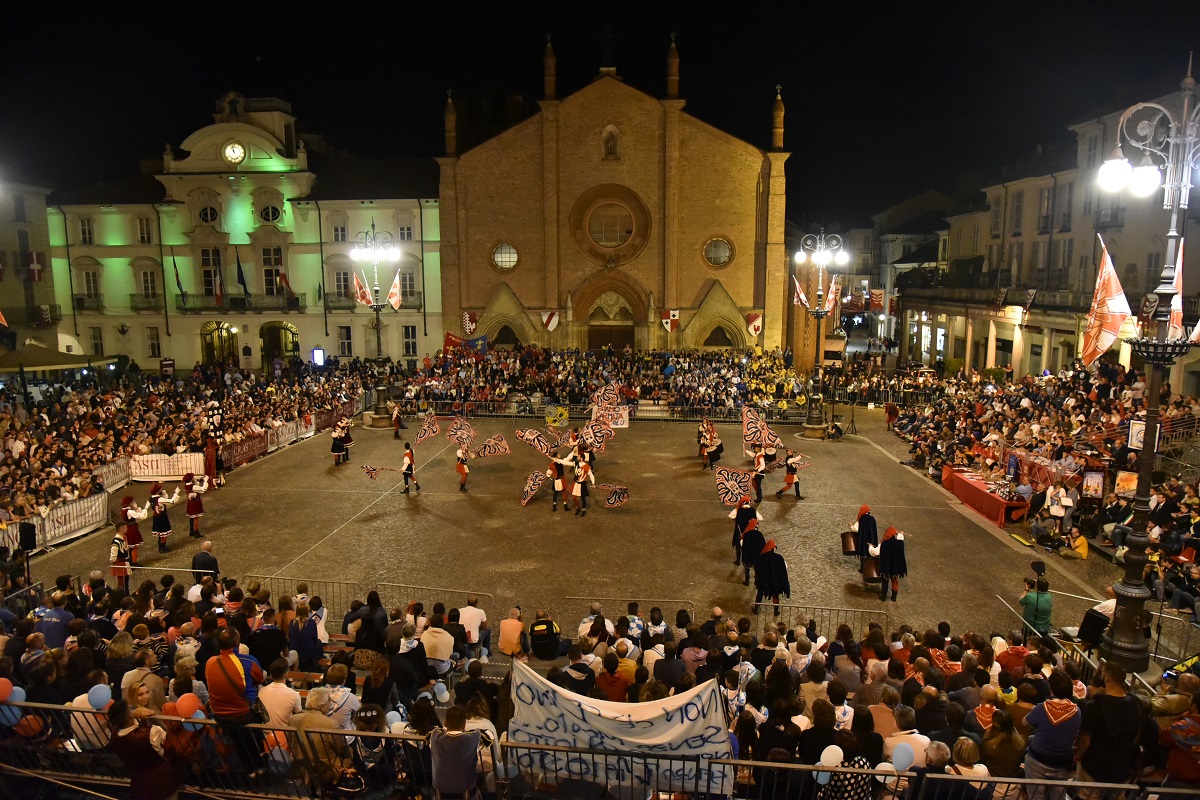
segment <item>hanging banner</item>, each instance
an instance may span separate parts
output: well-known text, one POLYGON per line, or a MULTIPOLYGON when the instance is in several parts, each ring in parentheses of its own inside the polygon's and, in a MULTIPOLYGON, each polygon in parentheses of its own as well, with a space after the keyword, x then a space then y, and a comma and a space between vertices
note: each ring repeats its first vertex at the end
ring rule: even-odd
POLYGON ((729 795, 733 789, 733 775, 729 766, 709 766, 708 760, 731 758, 728 724, 718 684, 713 679, 687 692, 658 701, 632 704, 592 699, 555 686, 519 660, 512 663, 512 698, 515 710, 508 728, 508 739, 517 745, 515 756, 522 773, 536 772, 630 788, 642 795, 656 791, 676 791, 682 786, 697 786, 708 795, 729 795), (523 744, 595 749, 641 755, 649 758, 585 758, 568 751, 527 751, 518 747, 523 744))

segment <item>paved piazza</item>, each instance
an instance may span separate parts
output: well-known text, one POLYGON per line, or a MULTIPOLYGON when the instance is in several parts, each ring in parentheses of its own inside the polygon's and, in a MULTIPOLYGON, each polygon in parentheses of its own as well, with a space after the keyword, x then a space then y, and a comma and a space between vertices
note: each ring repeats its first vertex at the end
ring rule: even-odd
MULTIPOLYGON (((512 435, 529 420, 476 419, 479 439, 502 432, 513 450, 512 455, 472 460, 468 494, 458 492, 453 447, 443 435, 416 448, 422 492, 404 495, 400 473, 384 471, 372 482, 361 465, 399 468, 403 446, 387 432, 356 429, 351 463, 333 467, 328 432, 231 472, 226 486, 205 496, 203 527, 226 576, 255 574, 446 587, 493 593, 500 608, 517 602, 527 611, 555 606, 564 596, 637 597, 692 600, 700 611, 715 603, 734 615, 746 614, 754 594, 732 562, 730 511, 718 501, 712 473, 700 469, 693 424, 646 421, 620 432, 597 459, 596 481, 628 485, 632 499, 620 510, 597 508, 605 493, 596 489, 587 518, 550 512, 549 485, 524 509, 518 501, 527 475, 546 466, 544 458, 512 435)), ((795 604, 887 610, 892 620, 926 627, 946 618, 956 629, 1001 630, 1018 622, 995 596, 1014 602, 1033 558, 1047 561, 1052 589, 1094 597, 1120 573, 1100 556, 1075 564, 1022 546, 913 469, 898 464, 908 446, 885 429, 881 411, 857 410, 859 434, 837 443, 792 439, 799 428, 778 427, 813 463, 800 473, 803 500, 774 497, 783 473, 769 473, 764 483, 763 531, 776 541, 789 566, 795 604), (891 524, 905 530, 909 572, 896 603, 884 603, 861 586, 854 560, 841 556, 839 536, 864 501, 872 506, 882 530, 891 524)), ((35 581, 107 567, 109 532, 101 531, 33 560, 35 581)), ((172 511, 171 554, 158 554, 152 540, 141 548, 144 566, 186 568, 199 542, 189 538, 182 504, 172 511)), ((1077 625, 1089 603, 1056 596, 1054 622, 1060 625, 1077 625)), ((735 445, 727 446, 725 466, 748 466, 735 445)), ((741 442, 738 425, 718 428, 726 443, 741 442)), ((141 503, 148 496, 148 483, 128 487, 141 503)))

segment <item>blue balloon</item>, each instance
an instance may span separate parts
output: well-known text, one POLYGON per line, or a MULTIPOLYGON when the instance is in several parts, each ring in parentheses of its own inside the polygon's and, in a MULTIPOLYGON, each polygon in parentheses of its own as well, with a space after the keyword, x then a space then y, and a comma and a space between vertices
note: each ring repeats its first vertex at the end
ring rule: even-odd
POLYGON ((385 719, 386 722, 389 727, 393 724, 403 721, 402 717, 398 711, 391 711, 386 714, 385 719))
POLYGON ((824 785, 828 784, 833 774, 829 772, 818 772, 816 775, 816 780, 820 785, 824 785))
MULTIPOLYGON (((200 723, 184 722, 183 727, 189 731, 199 731, 204 727, 200 723)), ((204 719, 206 715, 202 708, 193 713, 191 717, 193 719, 204 719)))
POLYGON ((915 757, 915 753, 911 745, 906 742, 898 743, 893 751, 892 764, 899 773, 908 770, 914 762, 915 757))
POLYGON ((8 705, 0 705, 0 725, 7 727, 13 727, 22 717, 22 709, 8 705))
POLYGON ((89 705, 95 710, 102 710, 112 698, 112 692, 109 686, 104 684, 99 684, 91 688, 87 693, 89 705))
POLYGON ((21 702, 25 702, 27 697, 26 690, 22 687, 18 686, 14 686, 7 702, 12 703, 21 702))
POLYGON ((285 774, 290 768, 292 761, 290 753, 281 747, 276 747, 269 751, 267 755, 268 765, 272 771, 278 774, 285 774))

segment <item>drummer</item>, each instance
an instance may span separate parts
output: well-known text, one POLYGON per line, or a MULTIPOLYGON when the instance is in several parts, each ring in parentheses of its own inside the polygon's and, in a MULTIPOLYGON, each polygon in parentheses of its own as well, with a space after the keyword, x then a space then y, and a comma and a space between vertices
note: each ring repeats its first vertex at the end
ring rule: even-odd
POLYGON ((863 574, 866 560, 871 557, 869 551, 869 546, 878 544, 877 522, 868 504, 863 504, 860 508, 856 519, 849 528, 856 533, 855 541, 856 553, 860 560, 859 572, 863 574))

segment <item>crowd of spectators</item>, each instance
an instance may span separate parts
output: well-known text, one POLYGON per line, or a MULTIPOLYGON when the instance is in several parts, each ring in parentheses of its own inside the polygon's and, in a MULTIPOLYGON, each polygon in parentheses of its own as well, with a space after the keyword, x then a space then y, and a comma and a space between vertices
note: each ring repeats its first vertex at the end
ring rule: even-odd
MULTIPOLYGON (((1190 672, 1168 678, 1154 695, 1133 693, 1120 666, 1105 664, 1086 685, 1080 667, 1048 638, 1020 632, 954 633, 948 623, 920 632, 907 626, 819 631, 808 617, 754 625, 714 607, 706 620, 656 607, 644 615, 636 603, 613 615, 596 603, 586 617, 564 629, 544 610, 527 622, 517 607, 493 629, 474 597, 458 609, 419 603, 386 611, 375 593, 355 603, 340 622, 347 646, 330 649, 324 605, 303 583, 281 598, 258 584, 215 583, 207 576, 188 587, 166 575, 158 585, 147 580, 131 595, 107 587, 97 572, 84 596, 62 587, 26 618, 7 621, 0 676, 24 688, 27 701, 68 707, 61 715, 31 709, 45 724, 31 725, 42 748, 71 739, 81 750, 112 749, 127 760, 127 748, 110 743, 145 728, 160 757, 176 771, 223 770, 249 783, 268 778, 278 739, 248 725, 260 700, 269 726, 318 735, 289 758, 314 787, 337 783, 352 766, 378 789, 406 782, 456 795, 495 791, 504 733, 514 713, 508 676, 496 682, 483 674, 489 657, 529 660, 555 684, 586 697, 621 703, 654 702, 715 679, 728 713, 733 757, 745 763, 736 778, 746 791, 781 779, 762 763, 816 765, 831 744, 841 748, 843 767, 870 769, 911 752, 911 772, 967 775, 983 793, 986 779, 1028 778, 1197 786, 1200 780, 1200 677, 1190 672), (189 702, 220 723, 219 730, 188 731, 157 715, 176 715, 189 702), (101 683, 122 699, 109 710, 110 728, 76 709, 90 707, 89 692, 101 683), (360 734, 386 730, 407 735, 401 740, 373 740, 360 734), (313 679, 300 693, 293 685, 298 676, 313 679), (216 736, 218 745, 200 747, 199 740, 216 736)), ((871 800, 873 783, 851 773, 837 773, 832 797, 871 800)), ((1055 796, 1045 787, 1029 786, 1029 798, 1055 796)))

